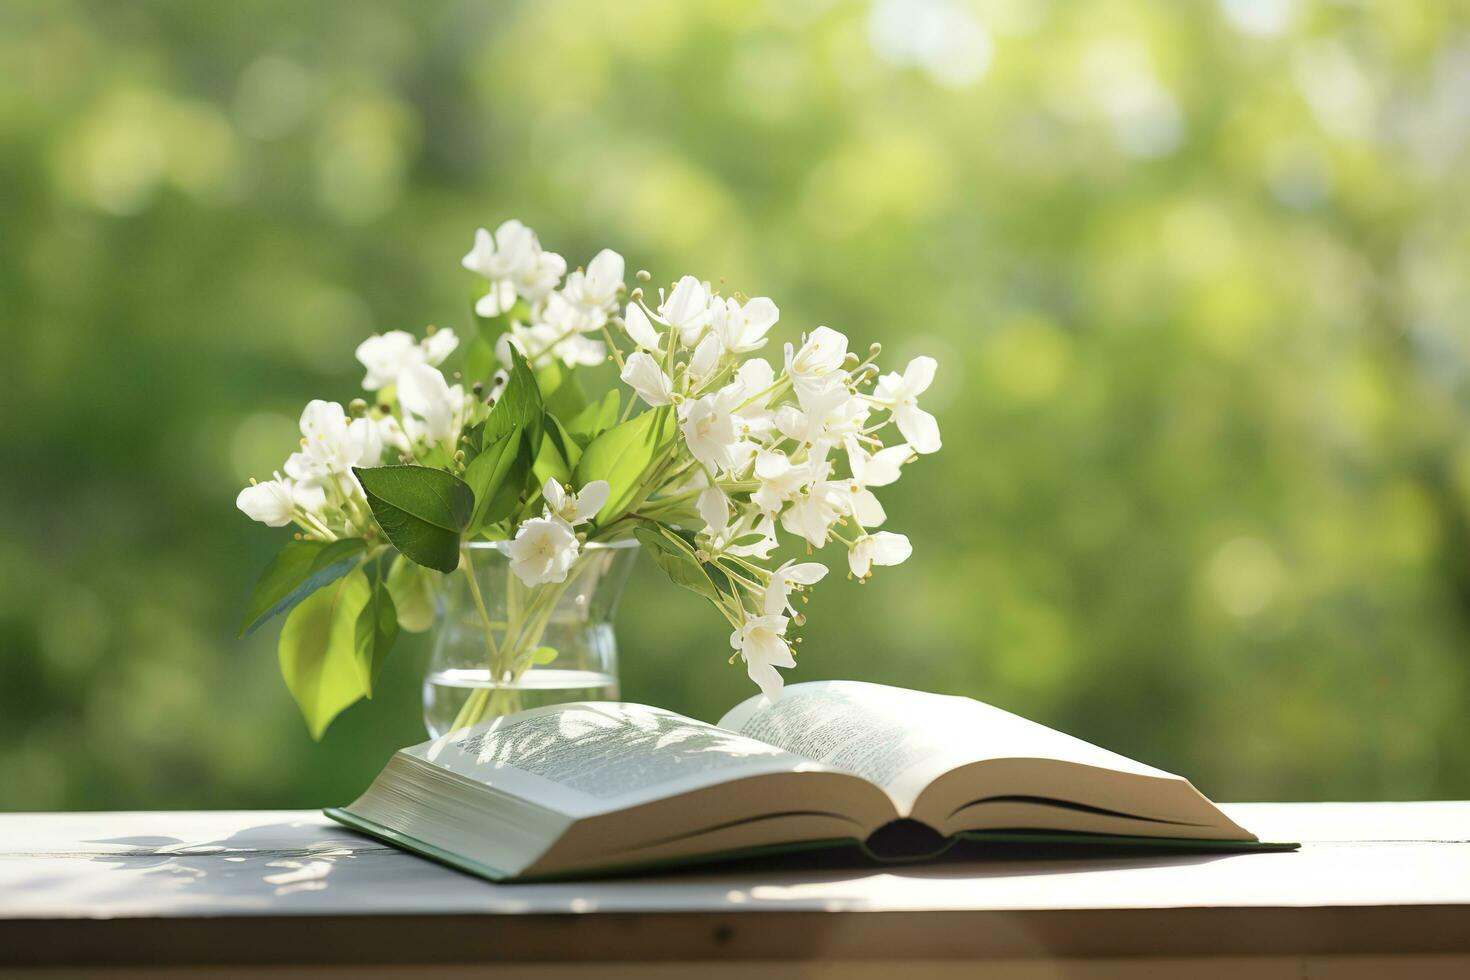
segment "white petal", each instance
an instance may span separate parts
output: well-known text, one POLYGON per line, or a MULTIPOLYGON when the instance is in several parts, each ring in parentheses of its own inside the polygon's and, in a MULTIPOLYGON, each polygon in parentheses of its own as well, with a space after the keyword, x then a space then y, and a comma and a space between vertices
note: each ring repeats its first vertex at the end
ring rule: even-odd
POLYGON ((441 443, 455 437, 455 421, 457 402, 463 404, 462 391, 456 396, 457 386, 450 387, 438 370, 425 364, 415 364, 401 372, 398 381, 398 399, 405 412, 421 421, 427 439, 432 442, 441 443))
POLYGON ((587 266, 587 276, 596 288, 611 295, 622 282, 625 268, 625 260, 620 254, 610 249, 601 249, 587 266))
POLYGON ((762 358, 753 357, 741 364, 736 373, 736 379, 745 389, 745 398, 753 398, 771 386, 774 380, 774 370, 769 362, 762 358))
POLYGON ((729 521, 729 509, 728 502, 723 492, 717 487, 706 488, 698 497, 696 509, 704 523, 706 531, 716 535, 725 529, 729 521))
POLYGON ((903 379, 906 392, 910 397, 917 397, 929 388, 934 378, 938 362, 933 357, 925 356, 919 356, 910 361, 904 373, 903 379))
POLYGON ((765 697, 773 703, 780 699, 784 686, 784 681, 775 668, 769 664, 747 660, 747 673, 750 680, 757 684, 765 697))
POLYGON ((627 305, 624 317, 625 331, 639 348, 657 353, 661 352, 659 335, 641 306, 635 302, 627 305))
POLYGON ((661 309, 664 318, 671 324, 681 328, 692 325, 708 314, 709 296, 701 282, 692 275, 685 275, 677 282, 667 298, 661 309))
POLYGON ((299 421, 301 434, 309 440, 323 438, 338 441, 345 436, 347 421, 344 411, 339 403, 312 399, 304 409, 299 421))
POLYGON ((859 524, 865 527, 878 527, 886 520, 886 514, 881 504, 877 498, 869 489, 859 489, 851 494, 851 512, 859 524))
POLYGON ((601 510, 608 498, 610 490, 608 480, 594 480, 585 485, 577 495, 576 523, 591 519, 601 510))
POLYGON ((437 366, 443 362, 457 347, 459 342, 458 337, 452 329, 443 328, 438 330, 426 337, 422 343, 422 347, 425 359, 430 365, 437 366))
POLYGON ((805 562, 803 563, 790 564, 781 568, 781 574, 788 580, 795 583, 805 585, 812 585, 823 579, 828 572, 828 568, 823 564, 815 562, 805 562))
POLYGON ((915 452, 922 454, 937 452, 942 446, 938 423, 933 415, 911 404, 897 406, 893 412, 893 417, 900 431, 915 452))
POLYGON ((492 275, 489 269, 489 262, 493 258, 495 250, 494 243, 488 231, 481 227, 476 232, 472 249, 462 258, 462 266, 469 271, 488 277, 492 275))
POLYGON ((873 563, 885 566, 899 565, 912 555, 912 546, 906 535, 890 532, 879 532, 869 537, 873 563))
POLYGON ((788 473, 792 467, 789 459, 784 452, 771 450, 761 452, 757 455, 755 465, 755 475, 762 480, 773 480, 778 479, 788 473))
POLYGON ((553 513, 560 511, 566 502, 566 495, 564 487, 552 476, 546 480, 542 490, 542 494, 553 513))
POLYGON ((491 282, 489 290, 486 295, 477 300, 475 307, 476 314, 482 317, 497 317, 515 304, 515 289, 512 283, 506 280, 497 280, 491 282))
POLYGON ((689 374, 694 380, 699 381, 709 376, 717 364, 722 352, 719 340, 714 334, 710 334, 699 343, 691 357, 688 367, 689 374))
POLYGON ((779 311, 775 303, 767 297, 757 297, 750 300, 741 309, 747 325, 747 340, 760 339, 778 321, 779 311))
POLYGON ((275 528, 291 523, 292 496, 290 487, 280 481, 272 480, 245 487, 237 496, 236 506, 253 520, 275 528))
POLYGON ((854 468, 854 475, 865 487, 882 487, 890 485, 898 480, 901 474, 901 466, 913 458, 914 450, 904 442, 893 446, 887 447, 865 458, 860 473, 854 468))
POLYGON ((642 351, 637 351, 628 356, 620 376, 622 381, 632 387, 647 404, 655 407, 669 405, 672 401, 672 382, 652 356, 642 351))

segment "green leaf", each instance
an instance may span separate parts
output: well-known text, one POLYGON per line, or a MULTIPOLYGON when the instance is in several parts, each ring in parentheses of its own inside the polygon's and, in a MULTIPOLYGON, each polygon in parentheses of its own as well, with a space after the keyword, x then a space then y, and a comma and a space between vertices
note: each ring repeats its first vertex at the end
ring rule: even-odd
POLYGON ((529 465, 529 452, 524 449, 524 440, 520 429, 513 429, 498 440, 485 446, 466 468, 464 478, 474 495, 474 510, 467 526, 471 534, 488 525, 503 520, 513 512, 519 500, 529 465))
MULTIPOLYGON (((708 571, 714 567, 700 562, 691 544, 670 528, 640 524, 635 530, 635 537, 644 545, 655 562, 665 573, 673 583, 702 596, 718 606, 720 602, 719 590, 708 571)), ((724 573, 714 569, 722 581, 729 582, 724 573)))
POLYGON ((575 416, 587 406, 587 397, 575 370, 564 366, 558 361, 554 361, 535 372, 544 407, 548 411, 560 416, 569 418, 575 416))
POLYGON ((290 609, 320 587, 346 574, 357 562, 357 556, 366 548, 366 542, 359 537, 330 542, 293 540, 287 543, 267 567, 256 583, 239 632, 240 637, 247 636, 273 617, 290 609))
POLYGON ((408 632, 415 633, 426 631, 435 621, 438 578, 434 571, 400 556, 393 564, 386 578, 386 585, 396 610, 398 627, 408 632))
POLYGON ((533 467, 537 488, 543 487, 550 478, 561 484, 571 483, 572 472, 556 445, 549 427, 544 433, 533 467))
POLYGON ((549 438, 553 437, 559 450, 569 469, 576 469, 583 452, 583 448, 555 415, 548 413, 544 417, 544 428, 549 438))
POLYGON ((620 409, 620 391, 616 388, 611 388, 602 400, 591 404, 575 415, 566 426, 566 430, 584 446, 616 424, 620 409))
POLYGON ((357 625, 359 616, 368 602, 371 590, 367 577, 360 568, 312 593, 298 605, 287 618, 278 643, 280 669, 287 686, 300 709, 313 738, 319 740, 332 720, 365 693, 357 655, 357 625))
POLYGON ((355 629, 355 658, 364 695, 370 699, 373 695, 374 683, 382 666, 396 639, 399 627, 394 603, 380 571, 372 580, 369 597, 357 617, 355 629))
MULTIPOLYGON (((488 444, 495 442, 511 431, 519 429, 530 438, 539 431, 541 415, 543 410, 540 391, 531 368, 518 349, 511 345, 510 350, 512 364, 507 381, 484 424, 483 443, 488 444)), ((530 444, 535 445, 535 439, 531 438, 530 444)))
POLYGON ((559 654, 557 650, 549 646, 540 646, 531 651, 529 658, 530 663, 534 665, 545 665, 551 663, 557 658, 559 654))
POLYGON ((576 471, 576 481, 579 487, 599 478, 609 482, 609 497, 597 517, 599 524, 604 524, 623 513, 633 502, 641 489, 640 478, 647 467, 672 438, 675 431, 674 416, 667 407, 647 411, 601 434, 589 444, 583 454, 576 471))
POLYGON ((465 468, 465 483, 475 495, 475 507, 466 526, 471 534, 481 527, 507 518, 520 495, 520 484, 507 482, 520 454, 520 429, 512 429, 479 452, 465 468), (509 491, 510 501, 504 500, 509 491))
POLYGON ((464 482, 446 471, 418 466, 387 466, 372 468, 354 468, 354 473, 363 487, 372 512, 387 538, 404 555, 419 564, 445 572, 453 572, 458 565, 461 534, 472 516, 475 504, 474 494, 464 482))

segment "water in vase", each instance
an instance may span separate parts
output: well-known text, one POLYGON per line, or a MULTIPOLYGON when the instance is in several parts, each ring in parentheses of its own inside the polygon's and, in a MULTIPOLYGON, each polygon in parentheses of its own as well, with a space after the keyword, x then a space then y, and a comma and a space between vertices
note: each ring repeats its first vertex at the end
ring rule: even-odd
MULTIPOLYGON (((526 671, 515 684, 498 686, 518 693, 520 710, 577 701, 618 699, 617 679, 610 674, 588 670, 538 667, 526 671)), ((473 691, 497 686, 486 669, 448 669, 429 673, 425 680, 425 721, 431 735, 436 737, 446 733, 473 691)))

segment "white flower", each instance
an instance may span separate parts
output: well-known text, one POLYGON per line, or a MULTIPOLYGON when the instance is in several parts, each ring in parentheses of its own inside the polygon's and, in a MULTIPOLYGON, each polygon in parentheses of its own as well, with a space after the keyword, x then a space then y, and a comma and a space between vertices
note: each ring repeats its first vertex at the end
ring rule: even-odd
POLYGON ((847 496, 847 510, 861 527, 868 528, 880 526, 886 519, 884 508, 869 487, 890 485, 899 478, 901 466, 915 457, 912 450, 906 443, 886 448, 869 456, 855 438, 848 438, 847 452, 852 476, 846 484, 847 496))
POLYGON ((860 536, 849 551, 849 566, 853 575, 860 579, 866 578, 870 573, 871 565, 890 566, 900 564, 912 555, 912 547, 906 535, 889 532, 879 532, 860 536))
POLYGON ((564 581, 579 552, 579 544, 572 530, 558 518, 530 518, 522 523, 513 540, 507 547, 511 569, 524 584, 531 586, 564 581))
POLYGON ((477 230, 473 248, 462 260, 463 267, 489 279, 489 292, 476 303, 476 314, 488 317, 498 316, 510 308, 518 295, 532 302, 542 299, 552 290, 565 272, 565 260, 557 254, 543 251, 533 231, 517 220, 509 220, 500 225, 493 237, 484 229, 477 230))
POLYGON ((782 406, 775 415, 775 426, 789 439, 815 447, 815 456, 822 457, 834 445, 862 434, 871 410, 866 400, 851 395, 843 385, 835 385, 827 389, 809 393, 802 399, 803 409, 789 404, 782 406))
POLYGON ((916 452, 923 454, 937 452, 941 447, 940 431, 935 416, 918 408, 917 399, 932 383, 938 365, 933 357, 921 356, 910 361, 903 375, 889 373, 880 378, 873 392, 873 399, 891 408, 893 418, 903 436, 916 452))
POLYGON ((508 371, 512 365, 510 350, 513 346, 528 362, 533 369, 539 369, 552 363, 555 357, 553 349, 556 339, 555 328, 548 324, 542 323, 529 326, 512 320, 508 330, 500 335, 496 342, 496 355, 504 370, 508 371))
POLYGON ((806 562, 798 563, 793 560, 785 563, 775 570, 763 599, 763 612, 768 615, 780 615, 788 612, 795 616, 796 612, 790 603, 791 592, 816 584, 829 572, 826 566, 816 562, 806 562))
POLYGON ((373 420, 373 424, 377 427, 379 437, 384 447, 400 453, 407 453, 411 451, 411 442, 397 419, 391 415, 386 415, 373 420))
POLYGON ((732 410, 731 395, 727 390, 681 403, 680 413, 683 417, 681 430, 691 454, 709 470, 728 473, 735 463, 734 449, 740 440, 732 410))
POLYGON ((733 298, 715 302, 710 308, 710 320, 712 333, 718 340, 724 350, 731 353, 747 353, 763 347, 766 342, 766 334, 777 321, 779 314, 778 308, 768 297, 757 297, 747 301, 743 306, 733 298))
POLYGON ((620 254, 609 249, 602 249, 590 262, 585 272, 575 271, 568 276, 562 292, 566 299, 583 310, 592 329, 598 329, 606 322, 608 314, 616 309, 618 293, 623 289, 624 259, 620 254))
POLYGON ((627 304, 623 320, 625 332, 640 349, 662 355, 661 337, 642 307, 637 302, 627 304))
POLYGON ((840 381, 846 383, 846 373, 843 368, 847 353, 848 338, 841 333, 825 326, 820 326, 808 336, 800 349, 795 351, 789 343, 785 349, 786 370, 791 377, 799 397, 804 392, 821 391, 840 381))
POLYGON ((272 480, 256 483, 241 490, 237 497, 236 506, 253 520, 274 527, 281 527, 291 523, 294 504, 291 482, 278 478, 272 480))
POLYGON ((851 515, 862 529, 881 526, 886 521, 886 513, 876 495, 866 488, 849 481, 833 481, 831 485, 845 515, 851 515))
POLYGON ((718 339, 711 334, 706 336, 699 342, 689 360, 687 367, 687 371, 690 382, 696 388, 716 370, 722 353, 718 339))
POLYGON ((703 490, 696 502, 696 510, 705 524, 704 533, 709 551, 716 554, 725 553, 738 556, 753 556, 765 561, 777 544, 774 522, 770 517, 748 508, 731 523, 730 502, 720 488, 712 486, 703 490), (735 542, 754 535, 758 539, 741 545, 735 542))
POLYGON ((733 529, 727 529, 722 537, 731 543, 723 549, 734 556, 754 557, 762 561, 768 560, 771 552, 778 544, 774 521, 771 516, 748 510, 733 529), (751 535, 759 535, 759 540, 745 544, 735 544, 734 542, 751 535))
POLYGON ((765 696, 772 701, 779 700, 784 682, 775 667, 791 668, 796 664, 784 635, 789 619, 783 615, 748 616, 739 630, 732 632, 730 639, 732 648, 738 650, 746 663, 748 676, 759 686, 765 696))
POLYGON ((754 474, 761 486, 752 494, 751 500, 767 514, 776 514, 786 502, 792 499, 812 480, 813 472, 811 466, 792 464, 786 454, 778 450, 761 449, 755 457, 754 474))
MULTIPOLYGON (((292 499, 298 508, 323 520, 326 501, 325 486, 319 481, 294 482, 286 480, 291 489, 292 499)), ((346 481, 348 485, 343 491, 347 493, 360 492, 356 479, 353 477, 346 481)), ((342 482, 340 478, 337 486, 341 486, 342 482)), ((281 479, 278 472, 277 479, 281 479)))
POLYGON ((361 386, 368 391, 377 391, 386 385, 394 383, 403 369, 415 364, 439 365, 458 347, 458 338, 452 329, 441 329, 429 334, 421 342, 408 332, 397 330, 370 337, 362 342, 355 351, 356 359, 368 370, 361 386))
POLYGON ((899 479, 901 466, 916 458, 911 447, 903 443, 880 449, 877 453, 869 454, 856 439, 850 439, 846 442, 849 466, 854 482, 863 487, 882 487, 890 485, 899 479))
POLYGON ((449 385, 437 369, 423 364, 408 367, 399 377, 397 394, 404 416, 404 425, 407 433, 414 442, 452 449, 459 436, 464 420, 466 401, 462 385, 449 385))
POLYGON ((696 510, 705 524, 705 531, 712 537, 720 535, 728 526, 730 515, 728 499, 719 487, 711 486, 701 492, 696 501, 696 510))
POLYGON ((534 264, 527 267, 515 281, 515 288, 519 296, 534 304, 545 298, 556 286, 566 272, 566 263, 563 257, 555 253, 538 250, 534 264))
POLYGON ((774 372, 769 362, 761 358, 752 358, 743 362, 737 370, 733 384, 739 386, 740 399, 734 411, 743 430, 746 434, 759 435, 769 432, 774 423, 774 413, 769 406, 771 395, 770 389, 774 381, 774 372))
POLYGON ((673 392, 672 381, 650 354, 640 350, 629 355, 620 376, 621 380, 632 388, 649 405, 655 407, 669 405, 672 401, 673 392))
POLYGON ((693 347, 709 324, 711 296, 709 285, 701 282, 691 275, 686 275, 679 280, 660 306, 658 311, 661 322, 677 330, 685 346, 693 347))
POLYGON ((606 502, 609 494, 609 483, 605 480, 591 481, 576 493, 568 492, 555 478, 548 478, 543 488, 543 495, 547 505, 544 516, 560 521, 570 528, 591 520, 606 502))
POLYGON ((819 481, 814 483, 781 514, 782 527, 790 533, 801 536, 814 548, 820 548, 826 544, 831 528, 849 509, 849 496, 841 485, 830 481, 819 481))
POLYGON ((349 420, 339 403, 313 399, 304 409, 300 421, 302 449, 288 458, 284 467, 288 476, 297 481, 321 480, 330 477, 345 477, 355 465, 376 465, 381 461, 384 443, 379 429, 373 421, 363 418, 349 420))
POLYGON ((427 334, 420 344, 424 357, 425 362, 433 366, 438 366, 458 347, 459 341, 457 336, 451 328, 438 328, 427 334))

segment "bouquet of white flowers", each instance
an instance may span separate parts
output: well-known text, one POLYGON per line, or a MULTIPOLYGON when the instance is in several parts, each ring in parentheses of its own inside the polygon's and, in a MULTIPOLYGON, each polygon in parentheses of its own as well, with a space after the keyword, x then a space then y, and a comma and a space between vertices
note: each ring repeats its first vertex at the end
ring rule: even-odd
MULTIPOLYGON (((625 288, 623 257, 608 249, 574 272, 519 221, 507 221, 492 235, 482 228, 462 265, 488 281, 467 344, 452 329, 431 329, 422 340, 400 330, 368 338, 357 349, 370 399, 309 402, 300 419, 301 442, 274 477, 241 490, 236 505, 257 522, 299 528, 256 585, 241 635, 289 610, 280 643, 281 668, 315 735, 357 697, 371 696, 373 677, 400 629, 423 630, 432 620, 432 597, 441 575, 464 571, 479 602, 469 541, 503 541, 514 574, 533 592, 514 642, 495 643, 486 617, 487 660, 492 676, 512 682, 543 652, 534 624, 557 599, 587 543, 637 538, 673 582, 706 598, 729 623, 735 654, 767 697, 778 698, 783 682, 776 668, 794 666, 792 628, 804 621, 792 600, 827 574, 822 563, 771 560, 782 530, 804 541, 808 554, 835 541, 845 549, 852 576, 864 581, 875 566, 899 564, 912 553, 905 535, 878 530, 886 516, 873 490, 896 482, 905 463, 941 447, 937 422, 917 404, 935 374, 933 358, 915 357, 902 373, 880 373, 875 343, 865 357, 849 351, 846 336, 823 325, 786 347, 779 368, 760 356, 779 311, 768 297, 723 296, 692 275, 666 289, 625 288), (624 398, 616 385, 595 399, 584 392, 576 369, 612 359, 632 394, 624 398), (447 378, 439 367, 459 349, 463 366, 447 378)), ((473 723, 487 710, 483 699, 458 720, 473 723)))

